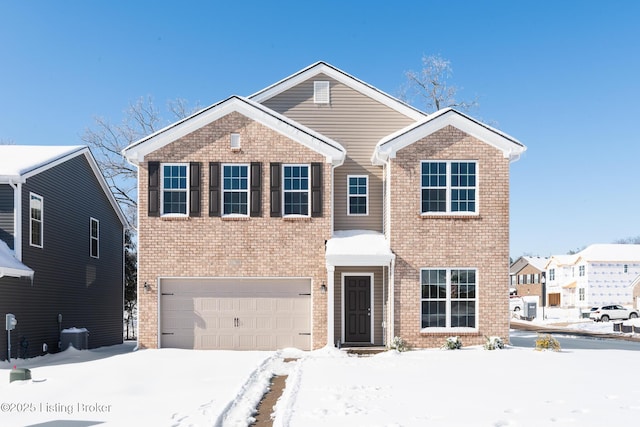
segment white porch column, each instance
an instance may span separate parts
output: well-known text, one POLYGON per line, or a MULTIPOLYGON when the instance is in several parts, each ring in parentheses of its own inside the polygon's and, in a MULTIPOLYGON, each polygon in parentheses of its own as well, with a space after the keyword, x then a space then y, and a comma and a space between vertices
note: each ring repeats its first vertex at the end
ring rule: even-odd
POLYGON ((327 272, 327 344, 325 344, 329 347, 335 347, 334 338, 334 278, 335 266, 327 264, 326 266, 327 272))

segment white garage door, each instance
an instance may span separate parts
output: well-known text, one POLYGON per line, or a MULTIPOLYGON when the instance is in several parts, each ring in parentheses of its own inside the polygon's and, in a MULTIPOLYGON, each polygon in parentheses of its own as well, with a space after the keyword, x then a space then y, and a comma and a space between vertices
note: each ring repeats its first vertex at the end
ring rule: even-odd
POLYGON ((160 286, 161 297, 160 306, 160 347, 169 348, 204 349, 269 350, 291 347, 307 350, 311 350, 311 285, 309 279, 162 279, 160 286))

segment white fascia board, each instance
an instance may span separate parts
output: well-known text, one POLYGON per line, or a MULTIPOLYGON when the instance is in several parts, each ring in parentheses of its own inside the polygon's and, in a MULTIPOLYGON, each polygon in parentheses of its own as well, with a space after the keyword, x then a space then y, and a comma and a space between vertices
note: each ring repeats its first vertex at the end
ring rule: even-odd
POLYGON ((354 254, 348 255, 342 254, 326 255, 325 259, 326 265, 339 266, 388 266, 395 258, 395 254, 391 253, 390 254, 368 255, 360 255, 354 254))
POLYGON ((427 115, 423 112, 376 88, 339 69, 332 66, 324 62, 320 61, 264 89, 249 96, 249 99, 261 103, 319 74, 323 74, 361 93, 414 120, 423 120, 427 115))
POLYGON ((396 152, 428 136, 449 125, 454 127, 502 151, 504 156, 512 162, 517 160, 526 149, 524 145, 513 138, 487 125, 481 123, 452 109, 446 109, 435 113, 421 122, 414 124, 384 138, 378 143, 372 160, 386 160, 390 158, 395 158, 396 152))
POLYGON ((5 184, 11 184, 11 183, 15 184, 19 183, 23 183, 26 181, 21 176, 17 175, 0 175, 0 183, 5 184))
POLYGON ((233 96, 193 115, 189 118, 181 121, 155 133, 131 145, 123 150, 123 155, 132 163, 137 164, 143 160, 146 155, 161 148, 170 143, 233 112, 237 112, 272 129, 273 130, 310 148, 326 157, 327 162, 340 163, 344 158, 346 150, 338 143, 311 130, 257 103, 237 96, 233 96))
POLYGON ((88 151, 89 150, 87 146, 78 146, 74 147, 70 147, 71 151, 67 153, 60 157, 51 160, 47 162, 37 166, 30 170, 24 173, 20 177, 20 182, 25 182, 29 178, 40 173, 65 162, 71 159, 88 151))

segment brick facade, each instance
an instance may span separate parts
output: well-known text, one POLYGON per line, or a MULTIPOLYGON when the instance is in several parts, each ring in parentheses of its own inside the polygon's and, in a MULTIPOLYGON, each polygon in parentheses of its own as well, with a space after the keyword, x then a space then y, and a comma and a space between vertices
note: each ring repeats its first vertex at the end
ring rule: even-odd
POLYGON ((390 233, 391 249, 396 255, 394 308, 395 312, 394 334, 403 338, 413 347, 440 347, 448 336, 459 335, 465 346, 485 343, 485 336, 499 336, 508 342, 509 320, 508 294, 505 284, 509 271, 509 159, 505 158, 502 151, 476 139, 451 126, 448 126, 398 151, 396 158, 391 160, 390 204, 391 208, 390 233), (452 332, 421 333, 420 268, 477 268, 477 296, 479 307, 477 332, 463 333, 452 332), (421 215, 420 198, 421 175, 420 160, 476 160, 478 165, 478 215, 461 217, 452 216, 438 217, 421 215))
POLYGON ((331 237, 331 166, 322 155, 238 113, 232 113, 149 154, 139 168, 139 238, 138 249, 139 345, 144 348, 158 348, 158 301, 157 284, 160 277, 303 277, 312 279, 312 305, 313 319, 312 344, 315 349, 326 344, 326 295, 319 292, 320 283, 327 280, 324 257, 325 241, 331 237), (304 163, 319 162, 323 164, 323 217, 293 220, 270 216, 269 187, 269 162, 292 163, 304 163), (208 162, 226 163, 262 162, 262 216, 232 220, 225 218, 208 216, 209 201, 207 187, 209 180, 208 162), (148 217, 148 164, 151 160, 165 163, 180 162, 201 162, 201 217, 172 218, 148 217), (241 150, 233 152, 230 148, 230 133, 240 133, 241 150), (144 283, 149 284, 149 290, 144 290, 144 283))

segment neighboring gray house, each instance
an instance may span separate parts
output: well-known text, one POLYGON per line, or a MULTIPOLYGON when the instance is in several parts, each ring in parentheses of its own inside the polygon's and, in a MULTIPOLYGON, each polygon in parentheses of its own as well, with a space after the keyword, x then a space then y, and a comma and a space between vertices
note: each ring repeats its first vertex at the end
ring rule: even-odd
MULTIPOLYGON (((124 225, 126 221, 88 148, 84 146, 30 146, 0 145, 0 314, 3 319, 8 312, 14 314, 18 323, 11 335, 11 357, 31 357, 58 350, 61 330, 72 327, 87 328, 89 332, 88 347, 93 348, 123 342, 124 225)), ((7 359, 7 338, 0 341, 0 360, 7 359)))

